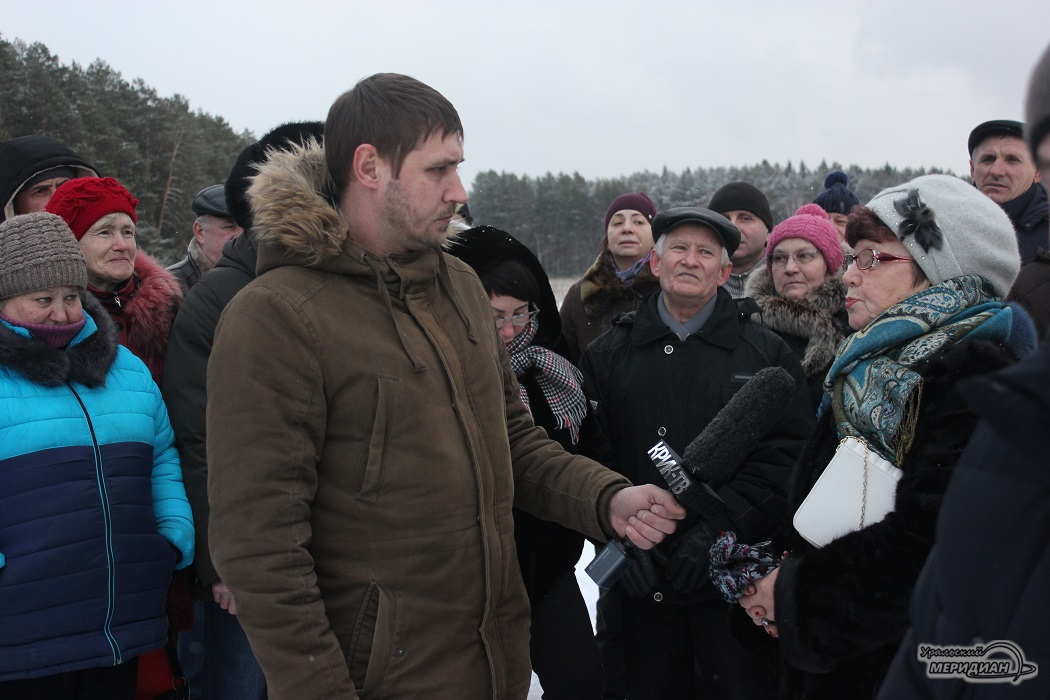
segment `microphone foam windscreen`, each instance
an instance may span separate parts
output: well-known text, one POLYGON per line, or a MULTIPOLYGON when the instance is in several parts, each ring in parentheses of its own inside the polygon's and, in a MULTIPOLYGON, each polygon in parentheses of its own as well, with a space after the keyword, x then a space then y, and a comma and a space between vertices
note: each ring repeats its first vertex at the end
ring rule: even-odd
POLYGON ((780 419, 796 391, 796 381, 783 367, 771 366, 757 372, 744 384, 686 449, 683 455, 683 463, 694 475, 715 489, 731 480, 754 446, 780 419))

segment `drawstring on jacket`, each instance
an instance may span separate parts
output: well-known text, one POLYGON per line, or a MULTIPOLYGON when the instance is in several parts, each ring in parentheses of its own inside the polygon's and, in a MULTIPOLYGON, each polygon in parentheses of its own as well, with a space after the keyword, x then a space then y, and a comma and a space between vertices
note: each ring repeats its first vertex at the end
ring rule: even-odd
POLYGON ((362 253, 362 260, 373 270, 377 283, 377 290, 385 305, 391 319, 394 324, 396 333, 404 350, 412 362, 414 371, 421 372, 426 371, 426 365, 408 342, 398 323, 398 315, 394 311, 389 293, 381 271, 376 260, 366 253, 362 253))

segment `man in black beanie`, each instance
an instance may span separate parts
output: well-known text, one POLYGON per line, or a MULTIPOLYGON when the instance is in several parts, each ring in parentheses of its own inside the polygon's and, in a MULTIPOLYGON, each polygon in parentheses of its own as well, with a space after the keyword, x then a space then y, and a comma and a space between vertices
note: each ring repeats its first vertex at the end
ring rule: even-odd
POLYGON ((733 271, 723 286, 733 298, 742 298, 748 277, 753 270, 760 268, 765 258, 765 246, 769 233, 773 227, 772 217, 767 197, 758 189, 747 182, 731 182, 719 189, 711 199, 708 208, 728 218, 739 230, 741 235, 740 244, 731 259, 733 271))
POLYGON ((98 172, 94 168, 65 145, 43 135, 28 135, 7 140, 0 143, 0 222, 15 215, 43 211, 57 187, 68 180, 83 177, 98 177, 98 172))
POLYGON ((1048 203, 1046 193, 1040 181, 1040 177, 1024 139, 1024 124, 1011 120, 991 120, 974 127, 968 139, 971 179, 979 190, 1002 207, 1013 223, 1017 236, 1022 265, 1031 262, 1038 247, 1047 248, 1050 241, 1048 234, 1048 203))

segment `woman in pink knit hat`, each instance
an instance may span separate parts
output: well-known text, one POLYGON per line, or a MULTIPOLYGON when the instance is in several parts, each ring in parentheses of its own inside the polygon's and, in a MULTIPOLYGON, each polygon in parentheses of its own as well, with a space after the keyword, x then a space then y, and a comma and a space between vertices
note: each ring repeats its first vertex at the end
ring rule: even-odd
POLYGON ((822 383, 840 341, 851 332, 845 309, 845 288, 840 279, 843 255, 837 230, 824 210, 816 204, 807 204, 774 228, 767 241, 766 267, 750 277, 745 294, 755 299, 762 311, 758 320, 782 337, 799 355, 807 378, 814 409, 818 408, 823 392, 822 383))

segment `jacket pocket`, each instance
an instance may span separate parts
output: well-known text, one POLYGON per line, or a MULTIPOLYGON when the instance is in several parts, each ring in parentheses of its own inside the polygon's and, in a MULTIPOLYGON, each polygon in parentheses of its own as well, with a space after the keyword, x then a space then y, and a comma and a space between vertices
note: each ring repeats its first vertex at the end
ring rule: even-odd
POLYGON ((357 495, 358 499, 371 504, 376 503, 381 495, 385 480, 385 469, 384 465, 386 450, 396 426, 400 400, 399 381, 397 377, 380 375, 376 377, 375 409, 372 427, 369 437, 367 455, 361 485, 357 495))
POLYGON ((396 599, 393 594, 382 589, 373 579, 368 586, 344 653, 353 682, 362 696, 371 696, 382 684, 393 652, 396 615, 396 599))
POLYGON ((722 384, 721 397, 723 408, 729 401, 754 375, 753 373, 737 372, 733 372, 728 381, 722 384))

